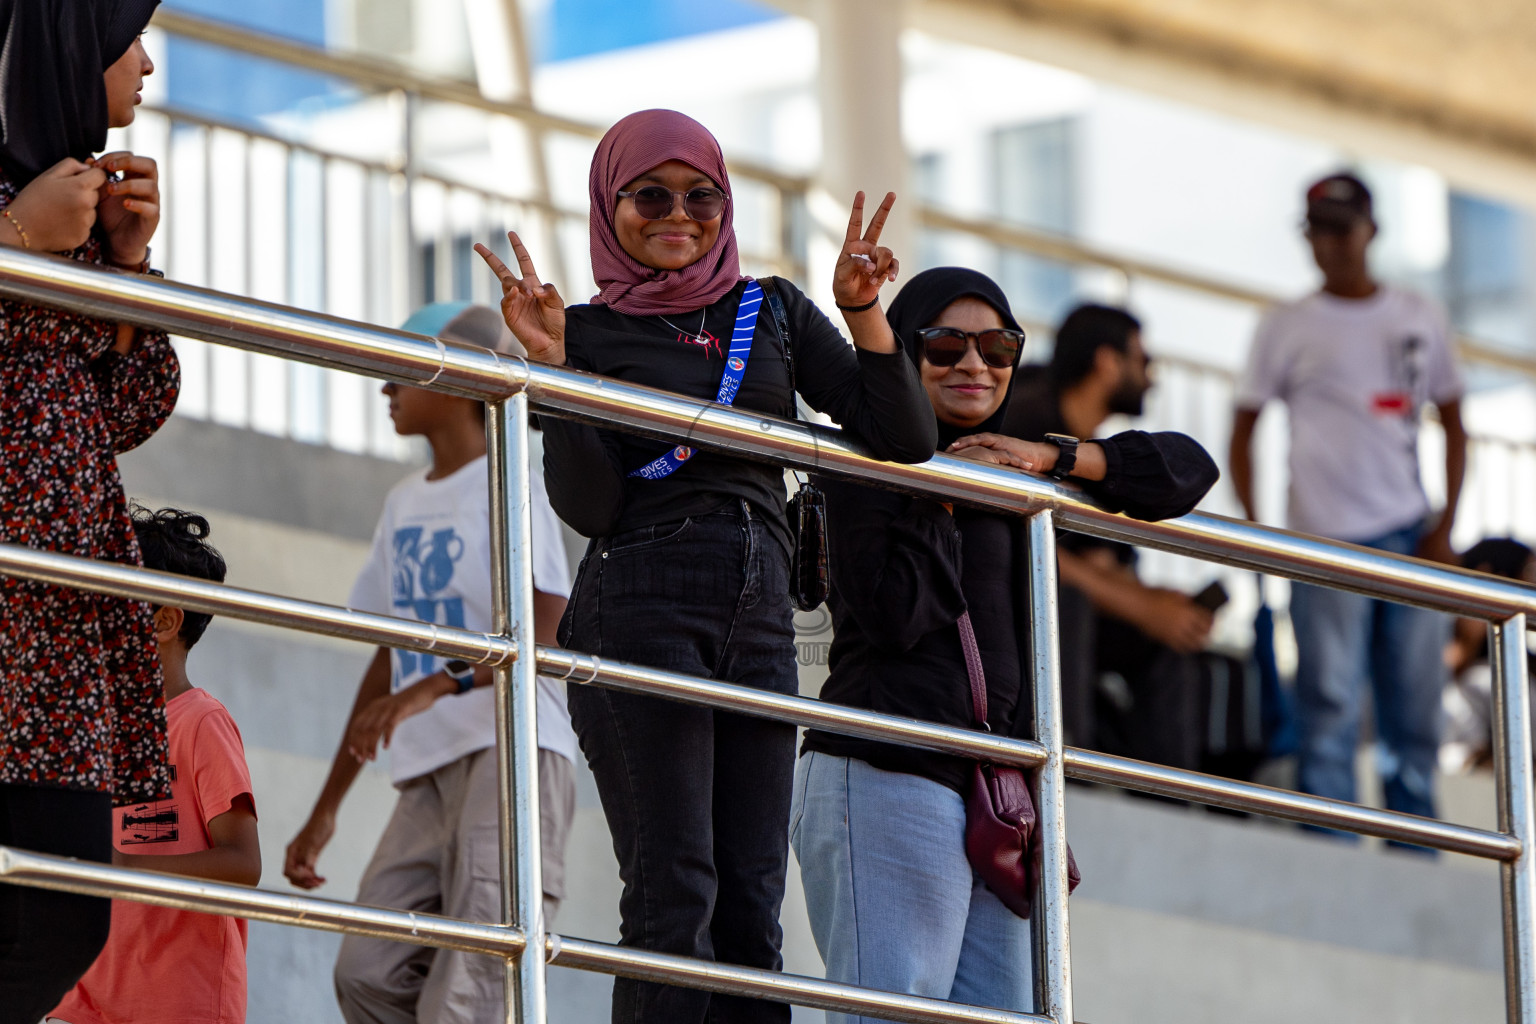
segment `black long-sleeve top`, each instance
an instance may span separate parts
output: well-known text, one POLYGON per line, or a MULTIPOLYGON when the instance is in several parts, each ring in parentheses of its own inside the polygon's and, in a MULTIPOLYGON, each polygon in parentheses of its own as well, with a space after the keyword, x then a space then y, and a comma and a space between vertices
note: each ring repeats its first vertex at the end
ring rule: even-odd
MULTIPOLYGON (((970 611, 986 674, 990 727, 995 734, 1025 738, 1031 734, 1032 694, 1028 669, 1030 633, 1026 547, 1021 519, 963 508, 948 513, 939 503, 830 479, 817 480, 827 493, 833 639, 829 655, 830 674, 821 692, 822 700, 959 727, 974 727, 967 675, 956 623, 962 611, 970 611)), ((1191 510, 1219 476, 1212 459, 1197 443, 1183 435, 1129 431, 1101 441, 1108 468, 1105 480, 1083 485, 1098 500, 1139 519, 1168 518, 1191 510)), ((951 756, 813 730, 807 732, 802 750, 859 758, 878 768, 921 775, 962 792, 969 781, 969 762, 951 756)))
MULTIPOLYGON (((656 481, 625 476, 671 449, 667 443, 544 416, 545 475, 552 507, 564 521, 588 538, 712 512, 742 498, 761 511, 787 551, 790 545, 782 470, 776 466, 699 450, 672 475, 656 481)), ((876 458, 921 463, 933 455, 937 438, 931 408, 913 365, 903 353, 879 354, 850 347, 823 313, 793 285, 779 278, 775 283, 788 317, 796 387, 807 403, 861 438, 876 458)), ((737 310, 745 285, 744 281, 702 312, 705 346, 691 340, 700 330, 700 312, 666 317, 626 315, 606 306, 582 305, 567 309, 566 353, 569 366, 706 400, 717 397, 737 310)), ((761 304, 745 375, 733 407, 790 418, 794 408, 788 367, 770 307, 761 304)))

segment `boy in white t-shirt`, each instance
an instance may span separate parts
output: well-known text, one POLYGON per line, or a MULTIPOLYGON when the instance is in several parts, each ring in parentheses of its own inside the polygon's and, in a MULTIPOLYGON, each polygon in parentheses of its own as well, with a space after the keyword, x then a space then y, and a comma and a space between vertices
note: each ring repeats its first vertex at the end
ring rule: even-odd
MULTIPOLYGON (((1291 440, 1288 526, 1292 529, 1398 553, 1455 563, 1449 540, 1464 473, 1466 438, 1459 413, 1463 388, 1443 314, 1418 294, 1376 282, 1369 271, 1366 251, 1376 232, 1369 190, 1358 178, 1340 173, 1317 182, 1307 192, 1307 237, 1325 281, 1319 292, 1271 311, 1260 325, 1238 388, 1230 464, 1234 487, 1248 517, 1255 518, 1250 447, 1257 416, 1268 400, 1279 399, 1288 405, 1291 440), (1434 516, 1419 475, 1418 441, 1422 408, 1435 404, 1446 435, 1446 508, 1434 516)), ((1433 775, 1437 760, 1441 695, 1447 677, 1441 654, 1450 621, 1440 614, 1330 589, 1298 584, 1292 587, 1291 615, 1298 643, 1297 703, 1300 732, 1297 788, 1314 795, 1355 801, 1355 755, 1365 683, 1372 685, 1383 788, 1389 809, 1433 816, 1433 775)))
MULTIPOLYGON (((333 834, 337 809, 362 764, 386 745, 399 800, 362 881, 357 902, 484 921, 500 920, 497 775, 491 671, 417 653, 381 648, 366 672, 329 777, 307 823, 287 849, 284 874, 295 885, 309 890, 325 882, 316 872, 318 856, 333 834)), ((352 590, 352 608, 480 631, 491 629, 490 530, 483 403, 389 383, 384 387, 397 433, 427 437, 433 465, 402 480, 389 494, 365 565, 352 590)), ((395 1022, 498 1022, 504 1020, 504 967, 494 958, 347 935, 333 975, 342 1015, 351 1024, 395 1022)), ((542 854, 545 920, 552 920, 563 893, 563 858, 575 801, 574 767, 577 744, 558 682, 539 677, 538 718, 542 854)), ((541 472, 530 472, 536 635, 551 644, 568 595, 569 575, 559 524, 544 490, 541 472)), ((419 310, 402 329, 514 352, 517 346, 495 310, 459 303, 440 303, 419 310)))

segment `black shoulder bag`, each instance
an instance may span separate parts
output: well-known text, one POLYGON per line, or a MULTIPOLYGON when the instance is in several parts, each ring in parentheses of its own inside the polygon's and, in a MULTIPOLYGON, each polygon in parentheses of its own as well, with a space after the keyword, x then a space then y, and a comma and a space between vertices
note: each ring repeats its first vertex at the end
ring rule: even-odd
MULTIPOLYGON (((829 588, 827 551, 825 494, 808 480, 800 479, 798 489, 787 503, 787 519, 795 537, 790 569, 790 592, 793 603, 800 610, 811 611, 826 601, 829 588)), ((789 322, 776 277, 761 279, 783 352, 789 376, 792 418, 798 419, 796 380, 789 322)))

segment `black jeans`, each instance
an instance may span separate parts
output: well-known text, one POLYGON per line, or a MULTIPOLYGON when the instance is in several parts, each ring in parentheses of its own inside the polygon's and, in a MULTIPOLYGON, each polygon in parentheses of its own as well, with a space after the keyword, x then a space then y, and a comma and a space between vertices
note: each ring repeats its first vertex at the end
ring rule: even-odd
MULTIPOLYGON (((621 945, 772 970, 781 969, 779 912, 784 893, 795 734, 793 726, 594 686, 573 686, 568 697, 573 722, 596 780, 624 883, 621 905, 621 945)), ((785 693, 798 691, 792 616, 789 604, 787 556, 755 511, 743 502, 725 511, 594 540, 583 561, 559 636, 563 647, 618 660, 785 693)), ((612 1019, 615 1024, 788 1023, 789 1006, 619 978, 615 980, 612 1019)))
MULTIPOLYGON (((111 900, 42 889, 0 884, 0 1024, 34 1024, 57 1005, 95 960, 108 938, 111 916, 111 900)), ((109 864, 112 850, 112 808, 109 794, 0 783, 0 845, 109 864)))

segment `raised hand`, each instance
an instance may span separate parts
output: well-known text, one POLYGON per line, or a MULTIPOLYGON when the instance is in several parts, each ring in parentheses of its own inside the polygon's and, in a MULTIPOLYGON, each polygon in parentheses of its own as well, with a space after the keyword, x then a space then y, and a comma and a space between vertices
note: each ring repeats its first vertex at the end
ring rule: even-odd
POLYGON ((121 173, 119 181, 108 180, 98 192, 97 219, 106 237, 108 259, 115 264, 137 267, 147 258, 148 244, 156 229, 160 218, 160 199, 157 163, 151 158, 121 151, 96 158, 96 167, 110 174, 121 173))
POLYGON ((882 230, 896 198, 894 193, 889 192, 871 219, 867 229, 863 227, 864 192, 860 191, 855 196, 843 247, 834 269, 833 292, 835 302, 841 307, 855 308, 867 305, 876 299, 884 283, 896 280, 899 270, 899 262, 890 250, 877 244, 882 230))
POLYGON ((508 234, 522 277, 516 274, 485 245, 477 243, 474 247, 498 278, 503 290, 501 309, 506 324, 522 344, 531 360, 556 365, 564 365, 565 304, 554 286, 540 281, 531 258, 517 234, 509 230, 508 234))
MULTIPOLYGON (((66 252, 76 249, 86 241, 98 217, 98 191, 107 181, 107 173, 98 167, 67 157, 44 171, 19 192, 6 209, 25 232, 27 247, 39 252, 66 252)), ((20 247, 24 242, 14 224, 0 224, 0 241, 20 247)))

